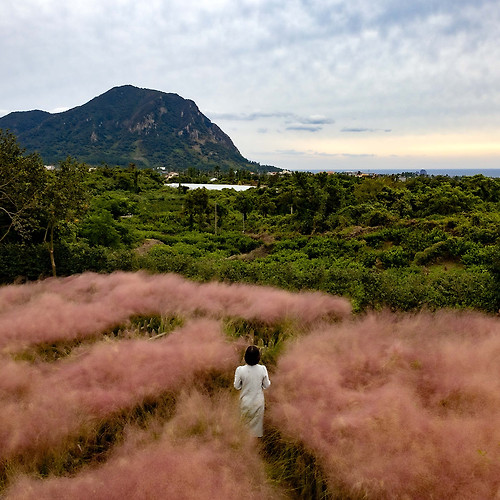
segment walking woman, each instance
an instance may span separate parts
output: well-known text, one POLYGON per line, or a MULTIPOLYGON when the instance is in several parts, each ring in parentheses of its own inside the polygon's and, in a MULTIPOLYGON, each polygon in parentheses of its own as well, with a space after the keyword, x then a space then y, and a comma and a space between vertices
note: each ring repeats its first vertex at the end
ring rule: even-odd
POLYGON ((235 372, 234 385, 235 389, 240 390, 240 407, 242 416, 249 427, 250 431, 255 437, 263 437, 263 425, 264 409, 265 403, 263 390, 268 388, 271 384, 269 378, 267 370, 264 365, 258 364, 260 360, 260 349, 254 345, 247 347, 245 354, 245 365, 237 367, 235 372))

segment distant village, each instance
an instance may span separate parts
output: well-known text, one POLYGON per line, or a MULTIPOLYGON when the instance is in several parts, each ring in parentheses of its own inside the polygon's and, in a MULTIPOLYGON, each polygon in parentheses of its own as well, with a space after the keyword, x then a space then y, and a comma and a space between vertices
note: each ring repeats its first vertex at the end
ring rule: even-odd
MULTIPOLYGON (((324 172, 330 175, 341 174, 362 178, 375 178, 381 175, 389 175, 384 173, 355 171, 325 171, 324 172)), ((181 173, 176 171, 171 171, 166 167, 159 167, 158 169, 159 173, 163 176, 166 183, 170 183, 171 182, 181 175, 181 173)), ((426 176, 428 175, 427 171, 423 169, 414 173, 402 173, 397 177, 401 181, 406 181, 407 177, 420 176, 426 176)), ((293 175, 293 171, 285 169, 281 169, 283 170, 268 172, 269 176, 293 175)), ((55 170, 57 166, 51 165, 45 165, 46 170, 55 170)), ((219 180, 215 177, 209 180, 209 182, 216 182, 219 180)), ((95 166, 88 169, 91 170, 95 170, 95 166)), ((257 173, 253 172, 249 173, 253 175, 257 173)))
MULTIPOLYGON (((373 172, 351 171, 323 171, 329 175, 342 174, 362 178, 375 178, 381 175, 388 175, 388 174, 373 172)), ((165 167, 160 167, 159 170, 164 177, 166 182, 171 182, 181 174, 175 171, 170 171, 165 167)), ((408 176, 427 176, 428 174, 426 170, 421 170, 414 173, 403 173, 398 176, 400 181, 405 181, 408 176)), ((269 172, 268 176, 285 175, 292 175, 293 171, 285 169, 276 172, 269 172)), ((211 182, 215 182, 219 179, 215 177, 209 180, 211 182)), ((253 175, 256 172, 249 172, 253 175)))

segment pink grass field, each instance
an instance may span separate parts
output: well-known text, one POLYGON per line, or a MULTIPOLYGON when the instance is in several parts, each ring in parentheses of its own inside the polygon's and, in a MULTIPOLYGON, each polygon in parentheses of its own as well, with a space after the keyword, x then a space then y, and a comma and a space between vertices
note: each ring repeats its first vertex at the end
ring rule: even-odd
POLYGON ((500 499, 500 318, 469 312, 444 311, 401 314, 382 312, 352 317, 349 301, 317 292, 291 293, 268 287, 191 282, 176 275, 150 275, 143 273, 116 273, 109 275, 88 274, 0 288, 0 496, 10 499, 117 498, 286 498, 289 485, 274 486, 265 473, 276 464, 265 464, 262 451, 240 422, 237 394, 231 387, 232 376, 248 340, 224 334, 226 318, 254 321, 252 328, 286 322, 287 334, 270 340, 284 343, 273 350, 277 364, 269 367, 272 384, 266 395, 266 428, 278 429, 277 438, 292 446, 301 445, 316 458, 336 498, 403 499, 500 499), (102 456, 71 470, 43 468, 45 464, 64 463, 69 452, 94 437, 103 424, 111 424, 121 418, 123 435, 102 456), (151 341, 128 322, 133 316, 181 317, 183 326, 151 341), (54 343, 66 346, 59 359, 25 355, 54 343), (170 405, 168 411, 148 414, 145 421, 133 420, 134 410, 156 405, 170 405), (126 330, 124 338, 109 335, 116 326, 126 330))
POLYGON ((72 477, 54 477, 43 481, 22 476, 6 492, 5 499, 87 499, 116 500, 130 498, 141 500, 166 498, 177 499, 267 499, 280 498, 267 484, 264 469, 257 452, 255 442, 242 427, 238 414, 232 401, 228 396, 213 401, 195 392, 183 396, 179 402, 176 415, 163 429, 160 437, 152 441, 136 430, 131 430, 123 445, 117 448, 105 464, 72 477))
POLYGON ((91 336, 122 323, 133 315, 172 314, 187 316, 195 314, 218 318, 225 316, 259 320, 270 323, 289 318, 294 318, 304 322, 311 322, 323 316, 347 317, 352 310, 348 300, 316 292, 307 292, 295 294, 267 287, 235 284, 231 285, 219 283, 197 284, 174 274, 160 275, 149 275, 145 273, 128 273, 119 272, 109 275, 89 273, 60 279, 50 279, 32 284, 0 287, 0 349, 8 346, 17 348, 36 343, 83 338, 91 336))
MULTIPOLYGON (((147 449, 132 449, 135 440, 116 443, 103 467, 86 467, 71 480, 65 477, 36 480, 38 468, 47 463, 64 462, 69 451, 92 438, 101 426, 145 404, 172 400, 173 422, 189 422, 188 415, 176 401, 181 393, 213 383, 211 377, 231 378, 245 344, 225 336, 222 325, 225 318, 244 318, 269 323, 291 318, 305 325, 325 316, 342 317, 351 313, 347 300, 316 293, 294 294, 270 288, 212 283, 200 285, 174 275, 148 275, 144 273, 119 273, 108 275, 88 274, 0 288, 0 466, 11 498, 33 496, 51 498, 63 497, 56 491, 60 484, 78 484, 75 490, 94 494, 96 483, 106 499, 122 496, 125 490, 139 492, 133 488, 144 488, 144 498, 166 498, 160 485, 166 482, 174 498, 190 497, 197 490, 202 498, 212 497, 216 489, 231 497, 235 492, 248 487, 245 498, 275 497, 261 480, 255 481, 253 473, 262 478, 262 462, 255 450, 255 445, 240 426, 236 395, 225 387, 224 392, 231 395, 229 407, 237 413, 215 412, 219 419, 212 427, 219 430, 200 442, 198 417, 207 411, 188 404, 196 421, 190 432, 196 436, 179 441, 171 429, 182 429, 167 421, 165 429, 159 424, 150 429, 147 449), (124 327, 133 315, 181 316, 184 325, 163 337, 152 340, 131 332, 130 338, 114 338, 108 334, 111 328, 124 327), (42 351, 55 342, 68 345, 60 359, 49 361, 40 356, 24 356, 25 349, 42 351), (238 460, 234 451, 241 449, 248 456, 238 460), (235 432, 229 440, 222 430, 227 428, 235 432), (128 461, 123 452, 138 459, 128 461), (146 481, 151 484, 150 490, 143 485, 146 481), (249 463, 251 474, 244 470, 249 463), (177 484, 170 478, 179 476, 177 484), (234 477, 234 469, 241 474, 234 477)), ((128 434, 138 433, 138 427, 132 421, 128 434)))
POLYGON ((4 375, 0 380, 0 392, 3 402, 0 408, 0 458, 6 459, 16 455, 41 453, 64 442, 65 438, 76 437, 85 427, 98 425, 101 420, 120 411, 159 397, 166 392, 174 392, 192 383, 212 370, 224 371, 231 370, 238 360, 235 348, 226 341, 217 323, 212 320, 200 320, 189 323, 183 328, 157 341, 139 340, 124 340, 117 342, 95 343, 89 349, 56 363, 30 366, 27 362, 14 362, 7 360, 0 370, 4 375))
POLYGON ((273 389, 268 404, 270 421, 290 440, 302 442, 319 460, 332 487, 365 498, 402 498, 477 499, 498 498, 500 494, 500 326, 498 320, 471 313, 440 312, 401 316, 390 314, 375 314, 334 326, 326 326, 293 343, 279 360, 273 379, 273 389))

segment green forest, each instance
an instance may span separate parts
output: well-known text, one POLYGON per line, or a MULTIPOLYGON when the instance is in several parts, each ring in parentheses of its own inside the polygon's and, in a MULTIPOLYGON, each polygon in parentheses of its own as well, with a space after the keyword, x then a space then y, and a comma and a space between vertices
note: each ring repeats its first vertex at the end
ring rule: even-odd
POLYGON ((103 273, 143 270, 153 273, 177 273, 198 282, 218 281, 270 285, 292 291, 317 290, 349 298, 356 312, 388 308, 395 311, 435 310, 441 308, 472 309, 497 314, 500 304, 500 180, 479 175, 468 177, 421 176, 414 174, 365 177, 343 174, 295 172, 288 174, 255 174, 241 170, 202 172, 192 167, 181 173, 174 184, 166 184, 158 171, 138 168, 132 164, 125 168, 105 165, 91 168, 69 157, 53 170, 47 170, 37 154, 26 154, 12 134, 0 131, 0 284, 24 282, 91 271, 103 273), (247 191, 187 189, 178 182, 205 182, 213 178, 223 183, 255 185, 247 191))

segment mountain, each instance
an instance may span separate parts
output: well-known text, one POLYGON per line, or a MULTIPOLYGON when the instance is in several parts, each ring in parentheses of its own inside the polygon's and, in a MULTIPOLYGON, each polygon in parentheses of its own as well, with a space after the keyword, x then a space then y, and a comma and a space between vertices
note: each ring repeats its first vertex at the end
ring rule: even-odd
POLYGON ((61 113, 53 114, 39 110, 22 112, 14 112, 0 118, 0 128, 9 130, 16 135, 21 146, 29 152, 38 152, 46 164, 56 164, 70 155, 80 161, 93 165, 107 164, 124 166, 134 163, 139 167, 165 167, 171 170, 182 170, 193 167, 203 170, 211 170, 218 166, 222 170, 234 168, 258 171, 280 170, 275 167, 265 167, 244 158, 227 135, 215 124, 202 114, 195 103, 176 94, 138 88, 130 85, 113 88, 85 104, 61 113))

